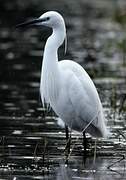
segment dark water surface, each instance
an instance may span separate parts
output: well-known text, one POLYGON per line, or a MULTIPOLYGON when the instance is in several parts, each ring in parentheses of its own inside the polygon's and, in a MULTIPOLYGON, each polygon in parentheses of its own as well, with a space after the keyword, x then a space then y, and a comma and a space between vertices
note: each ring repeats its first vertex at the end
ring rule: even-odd
POLYGON ((126 37, 125 33, 126 21, 126 4, 125 0, 117 1, 90 0, 92 1, 81 0, 75 1, 71 0, 57 1, 42 0, 20 1, 10 1, 6 0, 1 4, 0 11, 0 90, 0 179, 11 179, 15 180, 20 179, 54 179, 58 180, 85 179, 91 180, 94 179, 98 180, 115 179, 126 179, 126 172, 125 168, 126 162, 125 156, 126 152, 126 60, 126 37), (84 165, 83 154, 82 138, 81 134, 72 133, 72 146, 73 150, 69 158, 68 166, 65 165, 65 157, 64 150, 66 142, 65 137, 65 130, 58 126, 56 117, 53 111, 42 108, 39 90, 40 75, 43 50, 45 42, 51 31, 45 28, 41 29, 32 28, 23 30, 18 30, 14 28, 16 24, 28 19, 39 16, 48 10, 57 10, 64 16, 67 28, 68 44, 67 55, 64 54, 64 46, 60 47, 59 54, 60 59, 72 59, 81 64, 91 76, 95 83, 102 101, 107 121, 108 128, 111 132, 111 137, 108 139, 98 139, 97 144, 97 154, 95 164, 93 162, 95 139, 88 136, 88 156, 84 165))

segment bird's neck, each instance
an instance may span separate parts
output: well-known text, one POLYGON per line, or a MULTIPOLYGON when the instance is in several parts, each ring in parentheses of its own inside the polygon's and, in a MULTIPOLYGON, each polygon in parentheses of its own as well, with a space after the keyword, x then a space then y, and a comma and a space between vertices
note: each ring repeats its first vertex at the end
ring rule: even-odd
POLYGON ((44 51, 43 60, 43 68, 45 68, 46 67, 49 72, 56 71, 58 71, 58 49, 62 44, 66 35, 65 25, 63 24, 62 26, 56 29, 54 27, 52 35, 49 37, 46 43, 44 51))
POLYGON ((43 94, 42 95, 42 101, 46 100, 46 102, 54 101, 52 100, 55 98, 57 98, 59 91, 60 76, 60 72, 58 64, 58 52, 57 52, 60 45, 63 43, 64 39, 64 32, 60 29, 56 30, 54 29, 52 34, 48 39, 45 46, 43 58, 42 68, 41 85, 40 87, 43 94))

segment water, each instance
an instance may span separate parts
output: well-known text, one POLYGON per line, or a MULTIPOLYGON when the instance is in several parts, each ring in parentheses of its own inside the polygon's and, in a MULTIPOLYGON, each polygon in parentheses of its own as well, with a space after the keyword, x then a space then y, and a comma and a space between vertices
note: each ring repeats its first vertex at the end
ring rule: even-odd
POLYGON ((8 1, 3 2, 1 8, 0 33, 0 43, 1 65, 0 74, 1 78, 0 85, 0 179, 54 179, 59 180, 66 179, 125 179, 126 175, 125 166, 126 124, 125 126, 126 112, 126 72, 125 49, 123 42, 125 42, 125 23, 119 20, 124 17, 122 13, 126 5, 125 1, 86 1, 79 0, 78 3, 71 0, 67 1, 44 1, 42 2, 38 0, 29 2, 22 0, 21 2, 17 1, 10 2, 8 1), (64 46, 61 47, 59 53, 60 59, 68 58, 73 59, 83 66, 93 79, 100 95, 105 112, 108 128, 112 134, 110 138, 106 140, 99 139, 97 143, 97 156, 95 166, 93 163, 93 156, 95 140, 88 135, 88 156, 84 165, 83 156, 82 135, 73 133, 72 136, 72 148, 75 143, 75 145, 69 159, 68 167, 64 164, 65 160, 64 148, 66 143, 65 136, 65 130, 57 125, 57 121, 54 112, 42 108, 39 91, 40 73, 41 70, 42 52, 45 42, 51 31, 46 29, 27 29, 23 31, 16 30, 13 26, 29 18, 37 17, 47 10, 57 10, 63 14, 65 18, 67 26, 68 44, 68 50, 66 55, 64 55, 64 46))

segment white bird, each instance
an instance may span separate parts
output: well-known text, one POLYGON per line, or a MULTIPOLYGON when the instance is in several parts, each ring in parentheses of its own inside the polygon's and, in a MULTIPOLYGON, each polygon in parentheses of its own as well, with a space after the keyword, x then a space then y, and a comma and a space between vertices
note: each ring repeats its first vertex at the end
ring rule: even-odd
POLYGON ((30 25, 34 25, 45 26, 52 28, 52 34, 48 39, 45 46, 43 57, 42 69, 40 85, 40 92, 43 106, 45 102, 50 105, 55 112, 64 123, 71 129, 81 132, 86 132, 95 137, 106 137, 108 133, 106 128, 102 105, 97 91, 95 86, 93 82, 85 70, 77 63, 71 60, 66 60, 58 61, 58 49, 63 43, 66 37, 66 29, 64 20, 62 16, 57 12, 53 11, 50 11, 45 13, 38 18, 18 25, 18 27, 22 27, 30 25))

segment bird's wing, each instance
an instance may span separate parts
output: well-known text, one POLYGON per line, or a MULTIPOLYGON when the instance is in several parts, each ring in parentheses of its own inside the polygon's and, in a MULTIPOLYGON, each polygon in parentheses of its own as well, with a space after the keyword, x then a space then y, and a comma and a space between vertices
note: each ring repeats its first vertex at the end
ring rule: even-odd
POLYGON ((82 119, 88 123, 91 123, 96 127, 100 129, 105 129, 104 119, 102 110, 102 106, 97 91, 93 82, 89 76, 83 68, 78 64, 72 61, 68 60, 64 60, 59 62, 60 66, 65 70, 67 70, 69 69, 73 74, 70 78, 69 84, 70 83, 68 91, 69 93, 69 97, 76 112, 77 116, 82 119), (96 120, 97 118, 97 122, 96 120))
POLYGON ((97 107, 96 106, 99 106, 100 101, 99 96, 97 92, 96 88, 93 82, 87 73, 83 68, 82 66, 81 66, 77 63, 73 61, 69 60, 62 60, 64 61, 60 61, 60 67, 61 65, 64 70, 69 70, 73 72, 74 78, 76 77, 76 81, 78 81, 79 85, 76 84, 77 82, 71 80, 71 86, 73 85, 75 85, 73 86, 77 88, 79 94, 80 89, 81 87, 83 92, 80 93, 81 98, 82 97, 84 96, 84 98, 87 102, 85 103, 91 103, 91 106, 93 106, 93 102, 95 105, 94 109, 99 108, 97 107))

